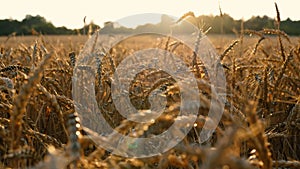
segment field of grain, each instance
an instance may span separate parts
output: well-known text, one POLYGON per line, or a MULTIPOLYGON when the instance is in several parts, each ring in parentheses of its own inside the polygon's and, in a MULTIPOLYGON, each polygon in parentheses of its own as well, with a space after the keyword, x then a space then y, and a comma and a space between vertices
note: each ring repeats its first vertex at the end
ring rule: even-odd
POLYGON ((130 97, 132 104, 138 109, 149 109, 149 102, 140 102, 148 99, 150 93, 156 88, 165 87, 164 97, 167 101, 167 106, 163 114, 152 123, 138 124, 126 119, 119 114, 111 99, 111 78, 116 68, 124 58, 135 51, 146 48, 155 47, 175 53, 181 57, 197 79, 199 91, 199 96, 204 105, 199 108, 199 113, 194 126, 180 143, 170 150, 157 156, 145 158, 127 158, 114 155, 94 143, 80 124, 72 94, 72 83, 73 71, 76 66, 76 60, 89 36, 38 36, 0 37, 0 161, 0 168, 118 168, 122 169, 137 168, 165 168, 210 169, 221 168, 225 169, 278 168, 300 168, 300 44, 300 37, 290 37, 279 30, 269 30, 255 31, 245 30, 241 35, 207 35, 218 52, 220 65, 225 72, 226 80, 226 86, 222 86, 226 91, 225 105, 223 115, 212 137, 200 145, 198 132, 202 130, 204 123, 211 120, 207 115, 211 105, 210 101, 214 96, 210 88, 210 83, 201 60, 193 60, 193 52, 178 43, 175 39, 168 37, 135 37, 119 44, 105 54, 95 80, 95 85, 97 101, 103 115, 110 125, 120 133, 126 134, 134 129, 143 136, 162 133, 176 120, 180 105, 180 91, 173 78, 163 71, 153 70, 144 71, 137 75, 130 87, 131 92, 130 97))

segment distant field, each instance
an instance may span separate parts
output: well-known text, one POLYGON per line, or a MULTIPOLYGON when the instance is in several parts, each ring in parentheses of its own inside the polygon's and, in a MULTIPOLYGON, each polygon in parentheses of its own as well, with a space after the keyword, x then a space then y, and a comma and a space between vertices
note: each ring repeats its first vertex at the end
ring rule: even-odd
MULTIPOLYGON (((66 47, 72 47, 70 46, 76 47, 84 45, 88 38, 87 36, 67 35, 54 36, 52 35, 48 36, 44 35, 42 39, 47 43, 53 45, 53 46, 60 45, 66 45, 66 47)), ((0 45, 8 47, 16 47, 22 43, 22 44, 27 45, 32 45, 36 42, 35 41, 40 39, 39 37, 35 36, 19 36, 10 38, 7 42, 7 37, 0 36, 0 45)), ((208 35, 208 38, 220 53, 235 40, 239 39, 240 38, 234 35, 208 35)), ((244 37, 246 45, 255 44, 259 38, 260 37, 258 37, 254 35, 251 37, 249 35, 244 37)), ((291 41, 294 43, 300 42, 300 37, 296 36, 292 36, 291 38, 290 36, 291 41)), ((276 37, 269 37, 269 41, 276 43, 276 37)))

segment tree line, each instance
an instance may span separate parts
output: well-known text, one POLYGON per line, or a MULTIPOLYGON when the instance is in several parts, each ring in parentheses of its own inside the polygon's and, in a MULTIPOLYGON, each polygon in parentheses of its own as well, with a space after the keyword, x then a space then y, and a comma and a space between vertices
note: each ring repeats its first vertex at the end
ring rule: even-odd
MULTIPOLYGON (((0 36, 17 35, 36 35, 40 34, 49 35, 60 35, 83 34, 92 33, 101 27, 93 23, 86 25, 79 29, 69 29, 65 27, 55 27, 52 23, 47 21, 44 17, 38 15, 36 16, 26 15, 26 17, 21 21, 14 20, 10 19, 0 20, 0 36)), ((211 27, 209 33, 216 34, 232 34, 241 30, 241 28, 245 29, 256 30, 261 30, 267 28, 275 28, 275 20, 267 16, 256 16, 249 19, 245 21, 241 20, 236 20, 227 14, 223 14, 222 16, 202 15, 195 18, 205 25, 207 27, 211 27)), ((175 27, 172 27, 176 21, 172 18, 166 15, 162 15, 160 23, 154 24, 146 24, 137 26, 135 29, 121 26, 117 26, 117 28, 113 22, 105 22, 103 27, 100 32, 105 34, 114 33, 130 33, 134 32, 157 31, 166 33, 170 31, 170 29, 178 33, 190 33, 194 31, 185 22, 181 23, 175 27)), ((300 21, 293 21, 289 18, 280 22, 280 28, 288 34, 291 35, 300 35, 300 21)))

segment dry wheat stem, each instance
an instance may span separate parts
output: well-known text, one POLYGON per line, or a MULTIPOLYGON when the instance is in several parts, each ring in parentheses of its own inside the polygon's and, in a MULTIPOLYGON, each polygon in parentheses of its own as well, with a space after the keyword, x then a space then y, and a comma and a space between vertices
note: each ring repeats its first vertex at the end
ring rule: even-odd
POLYGON ((15 149, 19 147, 19 140, 21 135, 22 127, 22 118, 26 111, 26 107, 32 92, 35 86, 40 80, 42 76, 42 73, 51 58, 52 54, 46 54, 43 61, 40 64, 35 70, 33 74, 31 74, 29 78, 27 83, 23 84, 22 88, 20 91, 19 95, 17 95, 14 101, 14 107, 13 112, 10 119, 11 119, 11 134, 12 140, 11 145, 11 149, 15 149))

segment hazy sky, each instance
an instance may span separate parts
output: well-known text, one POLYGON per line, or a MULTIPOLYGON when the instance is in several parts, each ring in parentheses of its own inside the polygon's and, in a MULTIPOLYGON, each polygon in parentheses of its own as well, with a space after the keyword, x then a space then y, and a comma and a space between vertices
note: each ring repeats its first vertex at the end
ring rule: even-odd
MULTIPOLYGON (((50 21, 56 26, 66 26, 69 28, 79 28, 83 26, 83 20, 84 16, 87 16, 86 22, 90 22, 92 20, 97 24, 101 25, 106 21, 115 21, 124 17, 137 14, 146 13, 159 13, 166 14, 178 17, 189 11, 193 11, 196 15, 209 14, 219 15, 218 0, 104 0, 53 0, 49 1, 41 0, 2 0, 0 14, 0 19, 5 19, 10 18, 20 20, 24 18, 26 14, 36 15, 38 14, 50 21)), ((248 19, 253 15, 267 15, 274 18, 276 15, 274 4, 274 0, 220 0, 221 6, 224 13, 227 13, 236 19, 248 19)), ((276 0, 280 10, 282 19, 289 17, 293 20, 300 20, 300 11, 299 13, 300 0, 276 0)), ((152 18, 148 18, 148 20, 158 20, 154 17, 152 18)))

